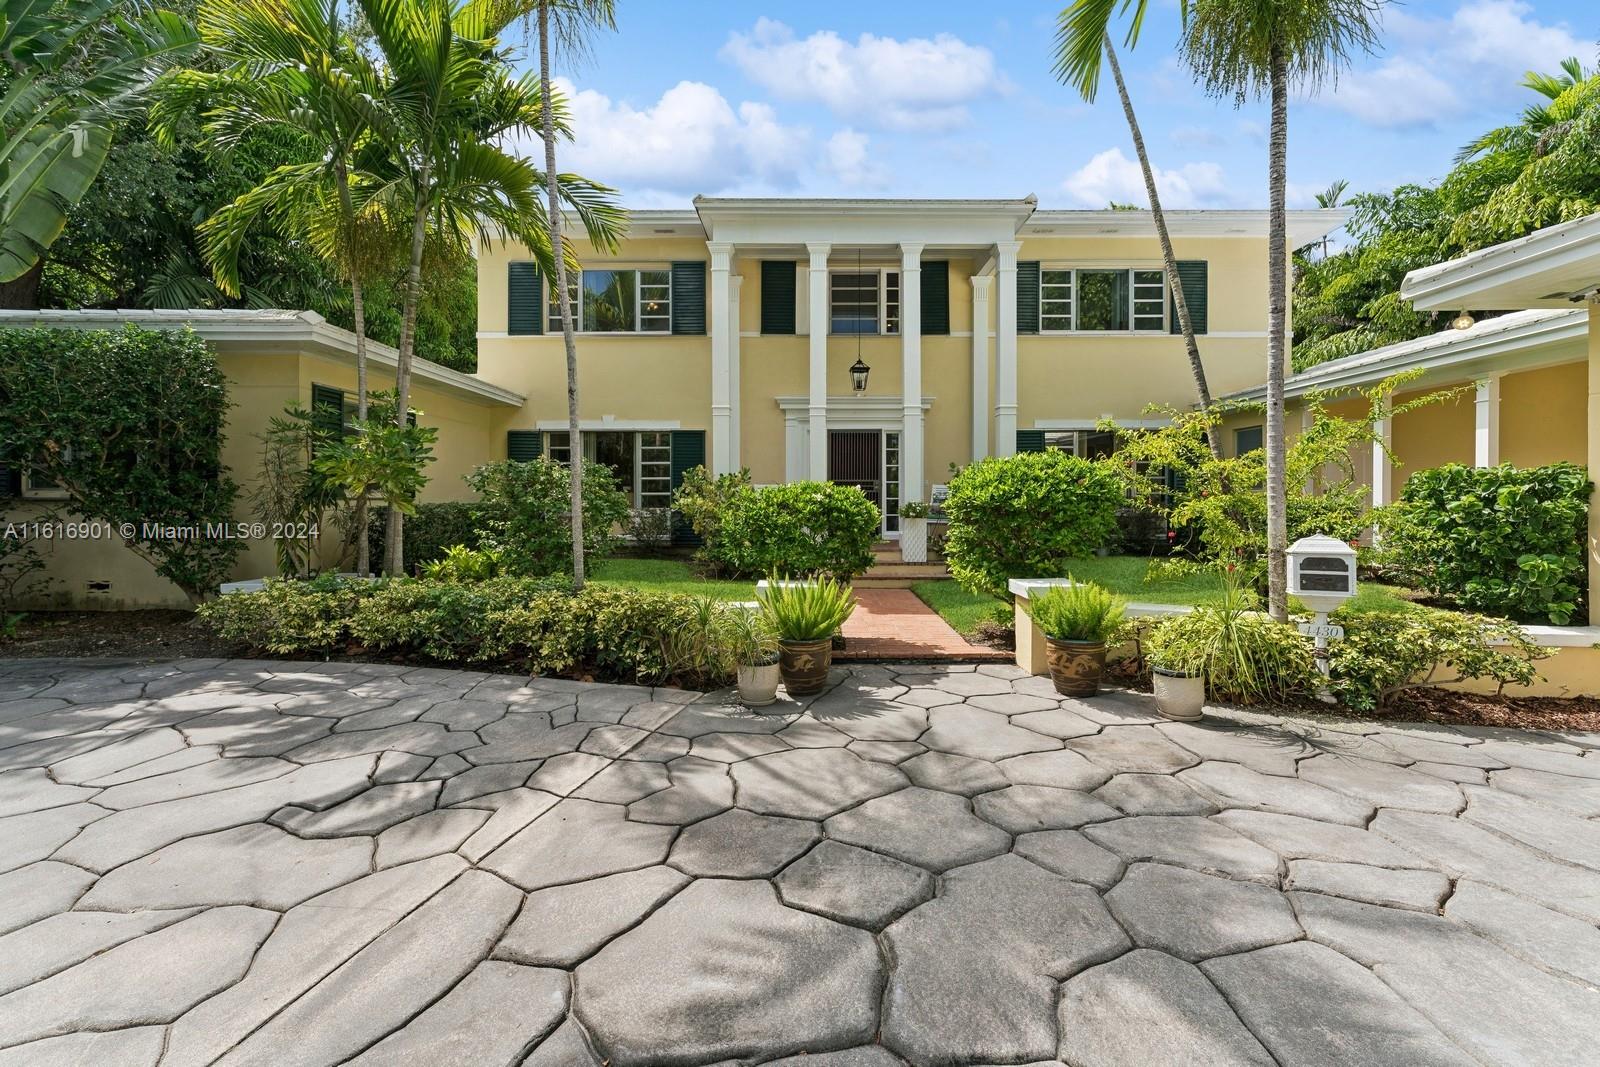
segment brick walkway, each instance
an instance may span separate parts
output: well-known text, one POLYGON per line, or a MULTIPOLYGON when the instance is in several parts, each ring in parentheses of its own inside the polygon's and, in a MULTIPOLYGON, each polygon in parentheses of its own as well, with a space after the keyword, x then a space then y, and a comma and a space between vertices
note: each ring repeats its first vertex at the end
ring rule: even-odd
POLYGON ((845 648, 834 655, 835 660, 895 660, 971 662, 1010 662, 1011 653, 969 642, 949 626, 941 617, 908 589, 856 589, 857 609, 844 626, 845 648))

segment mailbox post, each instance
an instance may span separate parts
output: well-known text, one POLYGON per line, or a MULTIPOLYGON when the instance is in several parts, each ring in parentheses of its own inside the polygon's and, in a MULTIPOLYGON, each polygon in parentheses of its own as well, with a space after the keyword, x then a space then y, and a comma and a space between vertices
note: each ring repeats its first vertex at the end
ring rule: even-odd
POLYGON ((1289 590, 1315 612, 1315 622, 1300 624, 1299 631, 1314 638, 1316 660, 1319 670, 1326 676, 1328 672, 1328 640, 1345 636, 1342 627, 1328 622, 1328 613, 1355 596, 1357 554, 1351 546, 1334 538, 1319 534, 1298 540, 1288 548, 1289 590))

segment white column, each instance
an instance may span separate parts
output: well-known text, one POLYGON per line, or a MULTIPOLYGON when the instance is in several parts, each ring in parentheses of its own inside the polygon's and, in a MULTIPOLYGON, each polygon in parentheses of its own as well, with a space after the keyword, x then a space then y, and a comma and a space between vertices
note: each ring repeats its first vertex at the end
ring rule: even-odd
POLYGON ((1374 429, 1378 439, 1372 444, 1372 469, 1371 476, 1372 506, 1381 507, 1391 503, 1392 497, 1393 466, 1388 450, 1392 447, 1392 418, 1385 417, 1375 422, 1374 429))
POLYGON ((729 283, 728 322, 729 354, 729 392, 731 403, 729 426, 730 447, 729 452, 729 471, 737 471, 741 466, 741 413, 742 405, 741 382, 740 300, 742 285, 742 276, 730 273, 729 283))
POLYGON ((902 255, 900 286, 900 327, 902 347, 902 377, 903 387, 901 453, 901 501, 923 501, 924 441, 922 399, 921 327, 921 256, 924 246, 921 242, 902 242, 900 246, 902 255))
POLYGON ((725 242, 712 242, 707 245, 711 255, 710 323, 712 344, 711 403, 711 474, 718 475, 729 472, 732 453, 732 432, 731 352, 730 331, 737 330, 737 324, 730 321, 730 273, 732 245, 725 242))
POLYGON ((1477 383, 1475 395, 1475 433, 1474 460, 1475 466, 1480 468, 1496 466, 1500 463, 1500 432, 1499 428, 1500 378, 1496 376, 1477 383))
POLYGON ((809 334, 808 459, 806 478, 821 481, 827 478, 828 437, 826 430, 827 398, 828 287, 828 256, 831 246, 827 243, 808 243, 809 262, 808 309, 809 334))
POLYGON ((1004 457, 1015 454, 1017 423, 1017 257, 1020 241, 997 242, 997 350, 994 455, 1004 457))
POLYGON ((972 290, 972 319, 973 325, 971 358, 972 422, 971 456, 975 462, 989 455, 989 382, 990 370, 989 347, 989 308, 991 287, 993 279, 991 275, 976 275, 970 278, 972 290))

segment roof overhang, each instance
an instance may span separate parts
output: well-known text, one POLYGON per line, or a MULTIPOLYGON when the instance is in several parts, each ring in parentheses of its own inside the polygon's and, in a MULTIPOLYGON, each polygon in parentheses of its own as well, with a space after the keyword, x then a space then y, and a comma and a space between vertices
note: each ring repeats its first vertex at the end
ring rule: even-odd
POLYGON ((710 240, 745 245, 769 246, 832 243, 846 237, 851 245, 891 245, 915 241, 930 246, 953 248, 979 248, 1014 239, 1020 226, 1035 212, 1036 200, 1032 195, 1021 199, 827 199, 796 198, 694 198, 695 209, 710 240))
POLYGON ((1419 310, 1569 308, 1584 301, 1600 287, 1600 214, 1596 214, 1543 229, 1519 239, 1490 247, 1460 258, 1410 272, 1402 284, 1401 295, 1419 310))
MULTIPOLYGON (((148 329, 178 330, 189 327, 221 353, 311 355, 328 357, 354 365, 356 334, 330 324, 317 313, 308 311, 239 309, 182 309, 48 310, 0 311, 0 328, 43 327, 77 329, 113 329, 129 323, 148 329)), ((413 380, 436 390, 480 403, 519 407, 526 402, 522 395, 418 357, 413 362, 413 380)), ((368 340, 366 357, 375 366, 393 371, 399 363, 396 348, 368 340)))
MULTIPOLYGON (((1114 237, 1152 238, 1156 236, 1153 214, 1147 210, 1039 210, 1021 228, 1021 236, 1114 237)), ((1268 212, 1257 210, 1166 210, 1163 218, 1172 237, 1267 238, 1268 212)), ((1318 240, 1344 225, 1350 215, 1346 209, 1316 209, 1286 212, 1289 247, 1297 248, 1318 240)))
MULTIPOLYGON (((1422 387, 1440 387, 1468 382, 1495 375, 1587 359, 1587 315, 1584 308, 1561 310, 1528 310, 1484 320, 1465 330, 1450 330, 1326 362, 1285 379, 1285 395, 1289 397, 1373 386, 1396 374, 1414 370, 1422 372, 1415 385, 1422 387)), ((1230 394, 1221 399, 1239 401, 1265 400, 1265 385, 1230 394)))

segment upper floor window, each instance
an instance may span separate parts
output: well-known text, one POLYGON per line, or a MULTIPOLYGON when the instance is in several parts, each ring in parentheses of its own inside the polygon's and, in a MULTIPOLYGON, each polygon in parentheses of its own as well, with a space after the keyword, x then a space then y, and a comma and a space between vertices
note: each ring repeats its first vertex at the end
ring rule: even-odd
POLYGON ((837 334, 898 334, 900 318, 900 273, 895 270, 832 271, 829 276, 830 332, 837 334))
POLYGON ((1141 331, 1164 332, 1167 328, 1167 292, 1163 271, 1131 268, 1046 268, 1041 271, 1040 299, 1041 329, 1045 332, 1120 332, 1141 331))
MULTIPOLYGON (((663 269, 586 269, 568 273, 569 295, 572 302, 575 331, 592 333, 671 333, 671 271, 663 269)), ((553 283, 549 288, 547 306, 549 332, 559 334, 562 329, 557 295, 553 283)))

